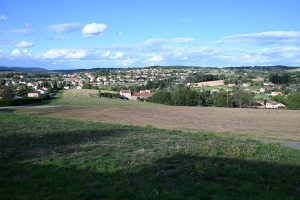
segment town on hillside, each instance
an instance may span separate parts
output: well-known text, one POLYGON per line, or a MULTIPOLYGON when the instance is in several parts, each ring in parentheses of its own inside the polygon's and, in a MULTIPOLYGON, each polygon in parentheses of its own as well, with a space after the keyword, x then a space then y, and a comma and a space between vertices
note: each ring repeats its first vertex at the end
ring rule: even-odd
MULTIPOLYGON (((42 73, 15 71, 0 71, 0 100, 28 98, 45 98, 49 99, 60 90, 83 89, 107 90, 117 92, 119 96, 112 96, 115 98, 125 99, 135 101, 146 101, 168 105, 187 106, 206 106, 229 107, 283 108, 287 108, 289 96, 299 92, 300 84, 300 67, 287 67, 267 66, 214 68, 194 67, 170 66, 163 67, 158 66, 129 69, 103 69, 78 71, 69 73, 65 69, 63 72, 55 71, 49 71, 42 73)), ((108 95, 102 95, 100 91, 98 96, 108 98, 108 95)))

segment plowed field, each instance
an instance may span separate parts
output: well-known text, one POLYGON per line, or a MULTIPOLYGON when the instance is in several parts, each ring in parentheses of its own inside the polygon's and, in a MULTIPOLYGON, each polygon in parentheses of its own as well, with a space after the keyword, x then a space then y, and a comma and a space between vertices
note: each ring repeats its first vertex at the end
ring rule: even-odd
POLYGON ((234 133, 256 136, 285 139, 291 139, 300 140, 300 111, 269 109, 252 109, 228 108, 188 107, 162 106, 128 106, 106 107, 84 107, 58 106, 58 107, 27 109, 22 109, 21 112, 25 112, 29 114, 50 116, 64 118, 71 118, 83 120, 98 121, 143 126, 150 125, 155 127, 188 131, 203 131, 223 133, 227 134, 234 133))

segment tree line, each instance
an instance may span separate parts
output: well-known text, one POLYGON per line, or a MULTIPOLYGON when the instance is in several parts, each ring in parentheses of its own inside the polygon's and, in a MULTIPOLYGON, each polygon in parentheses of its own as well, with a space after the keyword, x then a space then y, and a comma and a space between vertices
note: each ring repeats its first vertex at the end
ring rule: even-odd
POLYGON ((195 106, 199 105, 204 106, 229 107, 246 107, 253 106, 255 102, 254 97, 254 93, 248 92, 241 89, 237 89, 231 92, 222 91, 220 92, 212 92, 208 90, 198 91, 192 88, 182 86, 173 91, 159 90, 154 93, 151 97, 146 100, 149 102, 158 103, 167 105, 182 106, 195 106))

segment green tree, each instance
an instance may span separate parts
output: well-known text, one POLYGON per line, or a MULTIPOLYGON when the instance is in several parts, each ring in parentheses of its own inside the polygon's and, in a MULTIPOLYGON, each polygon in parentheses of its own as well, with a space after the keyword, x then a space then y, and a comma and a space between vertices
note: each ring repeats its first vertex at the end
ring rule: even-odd
POLYGON ((246 106, 250 106, 254 105, 254 93, 243 91, 245 90, 239 89, 233 92, 233 98, 236 105, 237 106, 241 108, 242 107, 246 106))
POLYGON ((194 106, 199 104, 200 97, 198 91, 197 91, 193 89, 189 89, 186 95, 186 105, 190 106, 194 106))
POLYGON ((232 107, 234 106, 233 102, 233 98, 231 94, 230 96, 230 93, 223 91, 224 92, 220 92, 215 95, 214 101, 214 105, 218 107, 232 107))
POLYGON ((15 95, 15 93, 13 89, 14 88, 8 87, 4 87, 2 91, 2 99, 4 100, 8 99, 12 99, 15 95))
POLYGON ((5 79, 0 79, 0 86, 5 85, 5 81, 6 83, 5 79))
POLYGON ((91 89, 91 86, 89 82, 85 82, 87 83, 84 83, 83 88, 84 89, 91 89))
POLYGON ((41 83, 43 84, 40 86, 48 88, 52 86, 51 85, 49 82, 45 81, 41 83))
POLYGON ((292 94, 288 96, 288 108, 294 110, 300 110, 300 91, 299 91, 296 93, 292 94))
POLYGON ((154 103, 157 103, 170 105, 171 103, 171 93, 164 90, 160 90, 158 91, 152 95, 151 101, 154 103))
POLYGON ((287 103, 287 98, 283 95, 276 95, 278 96, 274 96, 270 99, 275 101, 278 102, 279 102, 286 105, 287 103))

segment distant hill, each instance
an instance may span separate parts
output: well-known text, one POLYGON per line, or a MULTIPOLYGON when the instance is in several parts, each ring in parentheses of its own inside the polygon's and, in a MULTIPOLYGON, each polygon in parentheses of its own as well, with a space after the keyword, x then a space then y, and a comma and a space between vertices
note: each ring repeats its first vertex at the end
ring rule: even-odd
POLYGON ((20 72, 28 71, 32 72, 33 71, 47 71, 47 70, 43 68, 33 67, 27 67, 29 68, 23 67, 14 67, 0 66, 0 71, 22 71, 20 72))

